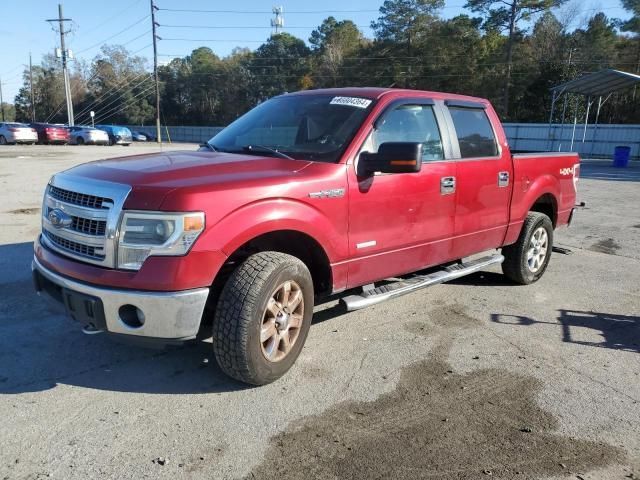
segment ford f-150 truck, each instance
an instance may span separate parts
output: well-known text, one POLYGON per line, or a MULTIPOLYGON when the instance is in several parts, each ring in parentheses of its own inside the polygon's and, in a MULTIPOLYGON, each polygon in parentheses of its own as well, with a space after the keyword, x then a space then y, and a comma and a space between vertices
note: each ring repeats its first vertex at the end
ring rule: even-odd
POLYGON ((173 151, 91 162, 52 176, 43 196, 42 231, 34 245, 33 271, 36 288, 58 300, 87 333, 106 332, 116 335, 173 342, 211 336, 215 357, 222 370, 236 379, 255 385, 271 382, 283 375, 298 357, 309 331, 315 302, 324 296, 345 292, 342 300, 350 311, 501 263, 504 274, 518 284, 529 284, 541 278, 551 257, 554 229, 570 223, 576 199, 579 159, 574 153, 512 154, 497 116, 488 100, 435 92, 372 88, 350 88, 307 91, 282 95, 258 105, 216 135, 198 151, 173 151))

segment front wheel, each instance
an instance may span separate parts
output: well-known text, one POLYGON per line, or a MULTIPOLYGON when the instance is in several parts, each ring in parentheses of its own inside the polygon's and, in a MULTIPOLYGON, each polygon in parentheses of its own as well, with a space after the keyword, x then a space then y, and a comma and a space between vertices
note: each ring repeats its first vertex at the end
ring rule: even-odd
POLYGON ((273 382, 289 370, 301 352, 311 325, 314 293, 312 278, 305 264, 295 257, 277 252, 261 252, 251 256, 234 271, 223 288, 217 307, 213 323, 213 347, 216 360, 221 369, 230 376, 248 384, 261 385, 273 382))
POLYGON ((6 139, 3 135, 0 135, 0 145, 7 145, 8 143, 6 139))
POLYGON ((546 270, 551 256, 553 241, 553 224, 547 215, 537 212, 530 212, 526 218, 517 242, 502 249, 502 253, 505 259, 502 265, 503 273, 510 279, 517 283, 525 285, 533 283, 540 279, 546 270))

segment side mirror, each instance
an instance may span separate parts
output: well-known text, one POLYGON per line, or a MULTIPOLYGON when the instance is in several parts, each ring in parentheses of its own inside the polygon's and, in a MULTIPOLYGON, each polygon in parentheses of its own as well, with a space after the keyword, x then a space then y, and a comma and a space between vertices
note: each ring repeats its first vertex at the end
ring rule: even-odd
POLYGON ((367 176, 376 172, 387 173, 418 173, 421 169, 423 144, 411 142, 388 142, 380 145, 377 153, 364 152, 360 154, 357 169, 358 176, 367 176))

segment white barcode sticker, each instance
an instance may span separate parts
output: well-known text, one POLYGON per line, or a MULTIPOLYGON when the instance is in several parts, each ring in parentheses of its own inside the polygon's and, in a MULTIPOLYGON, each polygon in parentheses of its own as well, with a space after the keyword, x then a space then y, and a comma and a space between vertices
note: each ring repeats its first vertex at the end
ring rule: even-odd
POLYGON ((337 96, 331 100, 330 104, 335 105, 351 106, 353 107, 365 109, 372 103, 372 100, 363 98, 355 97, 347 97, 337 96))

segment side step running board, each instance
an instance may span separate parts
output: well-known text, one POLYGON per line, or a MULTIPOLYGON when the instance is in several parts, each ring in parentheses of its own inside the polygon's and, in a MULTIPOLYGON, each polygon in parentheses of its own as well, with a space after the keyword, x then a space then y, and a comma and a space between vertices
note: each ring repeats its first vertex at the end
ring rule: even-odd
POLYGON ((489 256, 480 258, 466 262, 453 265, 439 271, 424 275, 419 275, 375 288, 369 290, 365 290, 360 294, 343 297, 341 301, 345 304, 348 311, 352 311, 367 307, 393 298, 413 292, 413 291, 459 278, 478 271, 495 264, 500 264, 504 261, 504 257, 499 254, 489 256))

